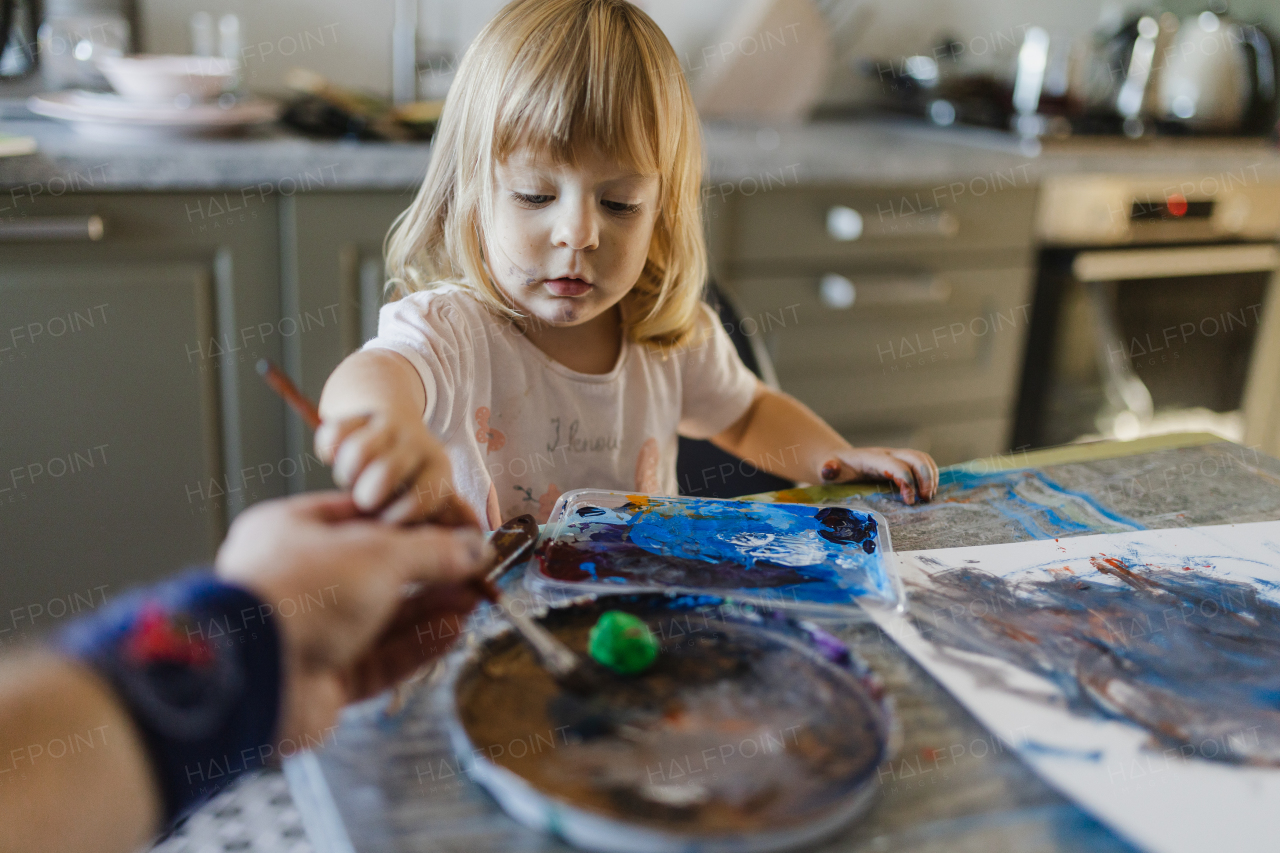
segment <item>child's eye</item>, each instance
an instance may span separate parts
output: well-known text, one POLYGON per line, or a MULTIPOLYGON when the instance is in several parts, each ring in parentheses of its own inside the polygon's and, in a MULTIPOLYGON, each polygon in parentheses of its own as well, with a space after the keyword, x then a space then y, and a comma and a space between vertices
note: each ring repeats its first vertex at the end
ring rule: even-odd
POLYGON ((554 200, 554 196, 543 194, 529 194, 517 192, 512 192, 512 198, 520 205, 529 208, 536 208, 541 207, 554 200))
POLYGON ((602 200, 602 205, 615 214, 629 215, 637 213, 641 210, 641 205, 614 201, 602 200))

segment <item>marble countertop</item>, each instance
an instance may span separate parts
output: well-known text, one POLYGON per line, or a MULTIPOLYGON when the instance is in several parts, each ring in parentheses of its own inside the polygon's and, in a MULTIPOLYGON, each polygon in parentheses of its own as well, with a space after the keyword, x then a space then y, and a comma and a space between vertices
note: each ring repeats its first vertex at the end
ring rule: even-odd
MULTIPOLYGON (((1253 180, 1280 180, 1280 149, 1261 140, 1158 140, 1151 142, 1077 139, 1046 143, 1040 151, 1027 151, 1009 134, 970 128, 939 129, 909 120, 880 119, 819 122, 786 128, 709 124, 705 127, 708 185, 756 181, 764 187, 832 183, 898 186, 969 180, 1001 173, 1034 183, 1055 175, 1086 174, 1190 177, 1245 170, 1253 180)), ((250 138, 193 140, 157 139, 140 142, 107 142, 86 138, 53 121, 21 119, 0 122, 0 132, 36 137, 39 147, 37 154, 0 159, 0 186, 11 189, 38 185, 51 195, 68 191, 139 191, 236 190, 270 183, 277 191, 410 190, 422 181, 430 155, 430 145, 312 140, 277 129, 250 138)))

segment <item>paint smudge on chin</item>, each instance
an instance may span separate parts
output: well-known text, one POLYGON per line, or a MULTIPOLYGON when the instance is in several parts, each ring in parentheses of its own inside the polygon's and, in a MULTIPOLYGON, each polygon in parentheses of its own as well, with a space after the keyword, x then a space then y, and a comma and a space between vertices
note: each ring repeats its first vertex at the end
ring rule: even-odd
POLYGON ((1184 566, 1151 567, 1100 554, 1091 562, 1104 579, 1059 572, 1043 580, 1012 582, 971 568, 953 569, 932 575, 930 583, 911 588, 911 615, 925 638, 945 647, 994 656, 1055 682, 1076 714, 1125 719, 1146 729, 1158 741, 1181 749, 1184 757, 1280 767, 1280 605, 1262 596, 1254 585, 1185 571, 1184 566))

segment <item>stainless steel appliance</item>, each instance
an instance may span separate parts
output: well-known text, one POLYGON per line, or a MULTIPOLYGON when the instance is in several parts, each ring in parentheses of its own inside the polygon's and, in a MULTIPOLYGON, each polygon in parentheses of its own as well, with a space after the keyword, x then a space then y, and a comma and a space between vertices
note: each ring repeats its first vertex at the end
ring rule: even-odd
POLYGON ((1275 56, 1270 37, 1258 26, 1242 24, 1208 10, 1183 20, 1170 47, 1165 52, 1165 62, 1159 78, 1158 96, 1161 118, 1194 130, 1228 132, 1240 130, 1263 131, 1274 125, 1277 97, 1275 56))
POLYGON ((1012 446, 1018 448, 1060 444, 1090 435, 1127 439, 1159 432, 1205 429, 1244 441, 1265 431, 1276 407, 1280 373, 1280 296, 1276 273, 1280 266, 1280 182, 1260 178, 1257 165, 1211 176, 1144 179, 1081 175, 1050 178, 1043 187, 1037 225, 1042 248, 1012 446))

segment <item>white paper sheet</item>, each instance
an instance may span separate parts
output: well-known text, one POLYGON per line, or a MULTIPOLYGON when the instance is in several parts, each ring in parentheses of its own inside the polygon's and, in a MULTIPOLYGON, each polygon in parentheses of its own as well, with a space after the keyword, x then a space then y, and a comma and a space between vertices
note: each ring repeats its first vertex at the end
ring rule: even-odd
MULTIPOLYGON (((1146 730, 1132 723, 1075 714, 1059 703, 1064 694, 1054 683, 997 658, 942 648, 923 638, 909 617, 876 613, 875 618, 885 630, 990 729, 1051 784, 1138 846, 1155 851, 1280 851, 1280 769, 1246 766, 1185 757, 1177 750, 1155 744, 1146 730)), ((1089 559, 1103 554, 1145 564, 1191 566, 1192 570, 1227 579, 1252 582, 1270 602, 1280 597, 1280 522, 1146 531, 897 554, 908 592, 930 583, 929 576, 950 568, 971 567, 1008 580, 1044 579, 1066 567, 1085 582, 1123 585, 1095 569, 1089 559)))

